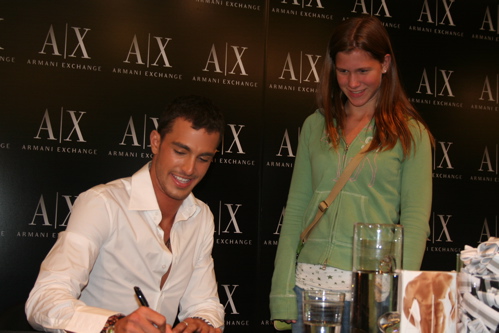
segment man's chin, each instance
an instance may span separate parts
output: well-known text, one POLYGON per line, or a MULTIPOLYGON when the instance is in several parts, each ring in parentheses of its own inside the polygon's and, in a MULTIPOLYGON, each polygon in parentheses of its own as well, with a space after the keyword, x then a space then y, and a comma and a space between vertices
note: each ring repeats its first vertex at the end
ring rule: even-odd
POLYGON ((167 194, 171 199, 181 201, 185 200, 189 195, 192 191, 192 189, 190 188, 181 190, 170 191, 167 194))

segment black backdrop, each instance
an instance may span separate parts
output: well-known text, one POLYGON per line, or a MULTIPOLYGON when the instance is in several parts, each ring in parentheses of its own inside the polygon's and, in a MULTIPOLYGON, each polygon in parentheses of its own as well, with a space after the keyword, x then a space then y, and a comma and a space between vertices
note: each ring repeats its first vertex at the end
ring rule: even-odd
POLYGON ((424 270, 454 270, 456 255, 466 245, 475 246, 490 236, 498 236, 499 125, 499 4, 497 0, 407 0, 162 0, 141 1, 123 0, 20 0, 14 1, 0 0, 0 295, 0 312, 6 312, 10 306, 24 302, 37 275, 39 265, 66 223, 77 194, 95 185, 132 174, 150 159, 148 133, 154 128, 161 109, 175 96, 194 93, 211 97, 225 113, 228 125, 218 158, 194 193, 212 207, 216 225, 214 254, 221 300, 226 310, 226 332, 272 332, 267 302, 274 257, 301 125, 306 116, 314 111, 315 91, 329 35, 336 24, 346 18, 363 13, 379 16, 391 34, 406 90, 436 136, 437 144, 434 154, 434 196, 427 249, 423 265, 424 270))

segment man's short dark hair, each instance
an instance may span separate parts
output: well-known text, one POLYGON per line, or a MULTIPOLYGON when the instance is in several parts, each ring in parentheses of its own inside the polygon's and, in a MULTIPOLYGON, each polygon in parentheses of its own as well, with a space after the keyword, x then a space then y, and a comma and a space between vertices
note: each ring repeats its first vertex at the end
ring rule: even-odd
POLYGON ((182 118, 192 123, 192 126, 195 130, 204 129, 209 133, 218 132, 221 139, 223 136, 225 125, 224 116, 211 100, 205 97, 193 95, 179 97, 170 102, 160 117, 157 130, 162 138, 168 133, 171 132, 174 121, 178 118, 182 118))

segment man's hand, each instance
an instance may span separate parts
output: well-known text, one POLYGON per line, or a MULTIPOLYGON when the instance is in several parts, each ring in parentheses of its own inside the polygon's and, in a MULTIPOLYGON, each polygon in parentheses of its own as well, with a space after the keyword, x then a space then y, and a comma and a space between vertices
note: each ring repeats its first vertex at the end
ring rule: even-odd
POLYGON ((130 333, 172 333, 171 326, 166 323, 166 318, 159 313, 147 307, 141 306, 137 310, 125 317, 117 321, 115 325, 115 333, 121 333, 125 332, 130 333))
POLYGON ((172 333, 191 333, 195 332, 200 333, 222 333, 221 329, 212 327, 202 320, 197 318, 186 318, 185 320, 176 325, 173 329, 172 333))

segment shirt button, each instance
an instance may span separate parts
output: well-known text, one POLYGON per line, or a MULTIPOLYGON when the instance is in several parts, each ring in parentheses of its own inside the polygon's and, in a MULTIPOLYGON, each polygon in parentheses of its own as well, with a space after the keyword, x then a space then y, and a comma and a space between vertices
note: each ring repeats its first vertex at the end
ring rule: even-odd
POLYGON ((166 265, 164 265, 161 267, 165 269, 166 267, 166 265))

